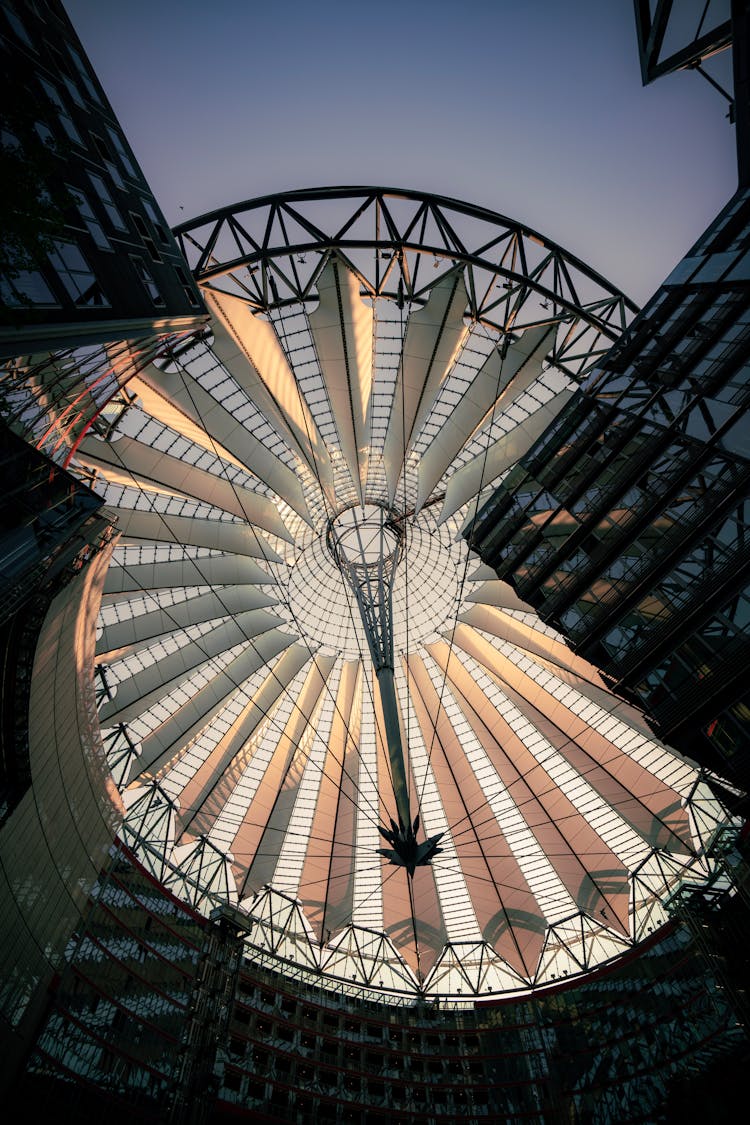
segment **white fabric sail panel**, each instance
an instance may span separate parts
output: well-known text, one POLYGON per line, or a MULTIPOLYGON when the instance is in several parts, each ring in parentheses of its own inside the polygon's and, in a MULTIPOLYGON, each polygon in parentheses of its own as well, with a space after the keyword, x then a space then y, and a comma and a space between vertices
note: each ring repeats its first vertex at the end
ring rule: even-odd
POLYGON ((184 748, 217 716, 247 679, 294 642, 295 638, 276 630, 269 630, 259 637, 189 699, 162 724, 149 734, 141 743, 141 756, 134 761, 131 779, 147 770, 155 773, 184 748))
POLYGON ((78 450, 77 459, 90 468, 99 468, 108 479, 127 487, 153 488, 204 502, 227 512, 282 539, 294 541, 275 504, 267 497, 136 440, 124 436, 111 443, 94 438, 85 438, 78 450))
POLYGON ((585 672, 579 675, 574 670, 576 666, 572 663, 562 663, 553 658, 536 655, 535 659, 537 663, 547 669, 560 680, 572 686, 600 708, 610 714, 615 715, 632 728, 636 729, 646 736, 651 737, 653 733, 644 716, 635 706, 615 696, 604 686, 597 686, 604 683, 595 671, 588 677, 585 672))
POLYGON ((488 565, 483 563, 479 563, 475 570, 471 571, 467 576, 467 581, 474 582, 484 582, 496 580, 496 572, 488 565))
MULTIPOLYGON (((441 833, 441 855, 432 866, 443 922, 449 942, 481 941, 481 934, 464 873, 459 861, 460 847, 452 838, 451 827, 457 825, 466 810, 462 804, 457 812, 456 786, 451 784, 452 778, 444 785, 445 777, 436 761, 438 756, 437 734, 432 724, 438 708, 437 694, 426 706, 419 690, 419 677, 414 672, 414 660, 421 669, 419 657, 402 657, 395 670, 398 698, 404 701, 408 727, 408 749, 410 769, 415 782, 411 800, 417 800, 424 833, 428 838, 441 833)), ((459 830, 459 839, 464 833, 459 830)))
POLYGON ((428 415, 443 381, 449 371, 466 335, 463 319, 467 305, 467 294, 462 274, 455 273, 447 276, 434 286, 424 307, 410 313, 404 340, 402 358, 397 378, 383 457, 388 486, 389 502, 393 503, 404 460, 413 440, 428 415))
POLYGON ((325 756, 325 746, 332 709, 325 707, 329 697, 322 692, 309 722, 302 733, 287 767, 283 781, 278 787, 264 835, 254 857, 252 865, 252 878, 256 886, 269 884, 283 893, 294 895, 303 862, 310 827, 305 825, 321 778, 321 766, 325 756), (306 808, 308 816, 301 820, 299 814, 306 808))
POLYGON ((360 503, 364 505, 364 488, 367 475, 369 440, 367 425, 373 378, 373 309, 361 300, 358 279, 349 268, 333 256, 325 266, 318 281, 319 306, 308 318, 340 441, 341 451, 358 495, 360 503))
POLYGON ((582 682, 590 684, 601 690, 608 704, 613 707, 618 700, 610 693, 605 691, 605 682, 596 667, 574 653, 564 642, 509 615, 490 605, 475 605, 460 615, 459 620, 511 644, 536 658, 540 658, 554 668, 556 673, 569 672, 574 674, 576 688, 582 682))
POLYGON ((287 800, 299 783, 298 771, 304 767, 304 754, 299 754, 306 730, 313 726, 326 691, 327 682, 335 664, 335 658, 317 655, 296 700, 296 704, 282 732, 274 731, 274 749, 230 846, 234 856, 250 857, 249 862, 236 867, 241 899, 252 889, 257 890, 268 881, 267 873, 272 873, 281 837, 273 828, 283 829, 291 813, 293 802, 287 800), (265 850, 259 846, 265 837, 269 842, 265 850))
POLYGON ((179 833, 207 834, 221 814, 245 769, 253 748, 250 740, 262 724, 273 722, 278 703, 294 679, 311 658, 311 650, 300 644, 293 644, 287 648, 271 666, 262 683, 237 718, 209 754, 182 791, 178 823, 179 833))
MULTIPOLYGON (((358 779, 358 799, 356 811, 355 826, 357 845, 363 855, 374 855, 382 843, 372 810, 378 808, 378 758, 376 741, 374 736, 375 714, 371 692, 365 688, 365 680, 359 699, 361 710, 359 748, 361 766, 358 779)), ((352 920, 355 924, 381 932, 383 928, 383 891, 380 865, 367 863, 357 865, 354 874, 352 920)))
MULTIPOLYGON (((440 901, 435 883, 435 874, 431 866, 417 867, 413 878, 409 880, 404 871, 399 878, 393 877, 393 868, 385 857, 380 858, 380 874, 382 887, 383 929, 414 973, 427 972, 438 956, 447 937, 440 901)), ((374 707, 378 787, 378 819, 381 824, 387 824, 389 819, 396 821, 395 799, 390 781, 391 771, 385 736, 385 725, 379 688, 373 667, 371 671, 371 697, 374 707)), ((404 746, 408 746, 407 731, 400 700, 397 693, 398 716, 404 746)), ((418 782, 407 760, 407 784, 411 793, 419 792, 418 782)))
POLYGON ((128 389, 137 394, 145 410, 154 418, 188 438, 200 447, 250 472, 287 502, 292 509, 309 523, 310 517, 298 476, 211 394, 186 372, 163 373, 151 365, 128 383, 128 389))
POLYGON ((201 408, 207 398, 220 405, 188 372, 164 372, 151 364, 129 380, 127 386, 128 392, 136 396, 137 404, 145 413, 198 446, 241 468, 246 467, 220 440, 214 427, 202 424, 203 412, 201 408))
POLYGON ((408 661, 412 682, 412 699, 424 743, 430 747, 430 768, 435 777, 448 821, 455 829, 455 841, 451 838, 444 858, 434 864, 438 890, 446 875, 445 868, 459 867, 470 902, 461 909, 471 919, 473 931, 457 937, 451 935, 449 910, 442 907, 451 940, 486 940, 523 975, 530 976, 539 956, 541 941, 532 956, 517 957, 518 945, 508 914, 534 919, 533 931, 539 936, 543 931, 543 921, 539 906, 509 849, 500 826, 466 758, 463 738, 459 737, 440 698, 445 692, 436 689, 420 656, 412 655, 408 661))
POLYGON ((214 340, 212 349, 238 383, 290 447, 297 450, 319 481, 330 502, 334 501, 333 476, 329 454, 309 409, 303 398, 272 325, 253 314, 245 302, 238 298, 213 290, 204 290, 203 295, 207 305, 214 315, 214 340))
POLYGON ((100 716, 103 725, 110 725, 114 722, 130 722, 142 714, 184 680, 189 673, 230 648, 275 627, 281 623, 277 617, 265 610, 254 610, 240 615, 236 619, 223 622, 196 641, 192 641, 154 663, 142 669, 118 685, 115 697, 103 706, 100 716))
POLYGON ((146 646, 158 637, 167 635, 190 626, 255 609, 267 608, 275 604, 275 600, 255 585, 225 587, 221 592, 211 591, 164 608, 159 607, 147 612, 105 626, 96 646, 97 658, 110 660, 120 659, 146 646))
POLYGON ((687 816, 678 793, 611 741, 614 726, 624 726, 615 698, 605 710, 587 702, 586 693, 573 690, 556 676, 502 640, 490 640, 481 633, 462 624, 454 632, 455 643, 483 667, 509 700, 515 697, 517 708, 574 767, 580 777, 586 777, 601 793, 618 816, 625 817, 652 846, 683 851, 691 847, 687 816), (643 820, 643 807, 649 811, 643 820))
MULTIPOLYGON (((540 847, 509 792, 502 782, 483 746, 472 730, 470 725, 456 713, 456 705, 444 682, 444 674, 430 657, 425 655, 424 660, 429 669, 435 689, 442 694, 442 705, 447 709, 451 708, 452 721, 456 728, 460 747, 470 768, 469 779, 471 785, 477 784, 505 838, 508 851, 493 846, 490 850, 491 862, 499 869, 513 856, 538 905, 540 918, 545 920, 568 916, 576 907, 556 874, 553 865, 540 847)), ((470 830, 475 835, 485 828, 485 820, 472 814, 471 820, 476 822, 477 832, 470 830)), ((478 801, 472 800, 469 805, 472 809, 480 807, 478 801)), ((463 796, 469 797, 462 780, 461 787, 463 796)), ((500 888, 505 886, 504 879, 500 878, 500 888)))
POLYGON ((396 670, 397 686, 400 699, 409 699, 409 764, 417 783, 419 812, 426 837, 443 834, 440 842, 441 854, 433 864, 436 891, 439 896, 445 929, 450 943, 481 941, 481 933, 466 877, 458 860, 463 826, 458 827, 458 844, 451 834, 451 828, 458 825, 465 810, 457 799, 457 787, 450 782, 444 786, 440 765, 435 766, 436 756, 440 754, 441 736, 434 723, 435 715, 428 710, 436 698, 426 705, 419 683, 418 673, 422 666, 421 658, 414 655, 407 658, 403 656, 396 670))
POLYGON ((489 447, 455 472, 448 481, 443 507, 440 516, 440 523, 452 515, 503 472, 514 465, 531 447, 557 416, 575 390, 571 388, 559 392, 548 402, 541 406, 521 424, 506 432, 489 447))
POLYGON ((637 776, 633 789, 619 767, 617 751, 600 739, 597 754, 588 752, 578 741, 579 727, 557 723, 529 701, 528 694, 521 694, 492 673, 488 673, 502 691, 504 700, 539 733, 534 756, 541 761, 559 790, 567 795, 579 812, 629 871, 634 870, 653 847, 685 852, 685 846, 664 821, 661 814, 667 804, 674 804, 674 794, 666 794, 650 775, 637 776), (634 791, 640 785, 643 796, 634 791))
MULTIPOLYGON (((189 642, 176 651, 138 671, 128 678, 117 684, 116 694, 101 707, 100 718, 103 727, 131 722, 143 715, 157 702, 183 683, 190 674, 227 650, 230 634, 229 623, 225 622, 204 636, 198 641, 189 642)), ((235 631, 231 629, 231 636, 236 637, 235 631)))
POLYGON ((357 834, 357 800, 361 773, 360 744, 363 680, 363 668, 360 660, 342 662, 331 723, 328 731, 325 761, 313 766, 319 771, 309 779, 307 799, 304 803, 309 811, 309 822, 296 825, 295 834, 302 833, 306 841, 304 863, 298 870, 298 885, 288 887, 289 893, 299 895, 306 907, 306 913, 319 940, 330 940, 326 935, 336 934, 350 922, 352 916, 357 856, 362 849, 357 834))
MULTIPOLYGON (((118 546, 134 545, 144 540, 199 547, 261 559, 271 562, 282 562, 281 557, 257 531, 244 524, 218 520, 169 515, 136 509, 113 508, 120 536, 118 546)), ((269 582, 275 581, 269 577, 269 582)))
POLYGON ((500 609, 516 610, 526 612, 533 612, 532 607, 521 599, 509 584, 498 579, 495 572, 488 566, 483 566, 471 577, 485 579, 480 586, 466 595, 465 600, 500 609))
MULTIPOLYGON (((306 872, 316 800, 320 790, 323 774, 329 760, 329 743, 332 726, 335 720, 335 707, 331 695, 321 698, 318 710, 306 731, 291 764, 283 787, 279 793, 269 828, 272 833, 279 832, 282 841, 268 882, 282 893, 298 898, 306 908, 309 895, 314 907, 323 892, 333 900, 331 881, 327 879, 308 879, 306 872)), ((338 880, 344 893, 350 888, 354 864, 353 859, 352 838, 350 834, 344 857, 344 867, 338 880)), ((350 892, 342 909, 343 925, 347 924, 351 914, 350 892)), ((311 911, 306 909, 306 916, 315 929, 311 911)), ((342 803, 351 808, 351 801, 342 795, 342 803)), ((336 832, 335 825, 330 825, 328 830, 332 838, 336 832)), ((331 694, 337 686, 331 682, 331 694)), ((329 930, 334 919, 329 916, 329 930)), ((330 844, 333 851, 333 839, 330 844)))
POLYGON ((149 563, 123 564, 116 555, 107 573, 103 604, 109 604, 120 599, 120 595, 127 593, 141 594, 146 591, 192 586, 219 585, 275 584, 276 580, 251 559, 241 555, 227 555, 176 559, 149 563))
MULTIPOLYGON (((521 716, 513 715, 513 708, 503 715, 495 708, 464 664, 458 659, 449 660, 449 648, 444 641, 427 646, 427 650, 444 672, 451 691, 494 766, 545 854, 552 859, 557 875, 578 907, 593 916, 600 915, 623 934, 627 934, 629 902, 627 872, 617 857, 578 811, 570 799, 558 787, 519 734, 521 716)), ((466 636, 474 632, 461 625, 463 648, 466 636)), ((472 647, 466 642, 465 652, 472 647)))
POLYGON ((545 358, 554 340, 554 331, 546 326, 526 330, 519 339, 510 343, 504 355, 499 347, 492 350, 459 403, 446 419, 420 461, 418 496, 416 506, 419 510, 456 456, 493 412, 498 415, 540 375, 545 358))

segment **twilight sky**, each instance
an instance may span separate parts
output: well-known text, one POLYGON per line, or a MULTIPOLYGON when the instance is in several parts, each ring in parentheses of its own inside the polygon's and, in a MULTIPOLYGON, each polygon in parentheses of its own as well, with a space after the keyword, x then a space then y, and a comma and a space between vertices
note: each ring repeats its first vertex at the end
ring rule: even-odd
MULTIPOLYGON (((532 226, 593 266, 640 304, 645 301, 737 187, 734 131, 725 118, 726 103, 698 74, 682 72, 642 88, 631 0, 381 0, 368 4, 344 0, 129 0, 128 5, 89 0, 66 0, 66 7, 168 221, 173 224, 219 206, 271 192, 307 186, 358 184, 411 187, 476 202, 532 226)), ((728 52, 707 67, 727 86, 728 52)))

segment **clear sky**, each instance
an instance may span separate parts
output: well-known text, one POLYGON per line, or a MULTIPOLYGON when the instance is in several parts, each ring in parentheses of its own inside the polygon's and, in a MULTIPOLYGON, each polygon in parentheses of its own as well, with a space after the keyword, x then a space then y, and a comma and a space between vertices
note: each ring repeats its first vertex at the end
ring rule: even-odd
MULTIPOLYGON (((66 7, 168 221, 173 224, 224 204, 290 188, 339 184, 372 184, 418 188, 482 204, 534 227, 592 265, 639 303, 645 301, 737 187, 734 131, 726 119, 726 102, 698 74, 682 72, 642 88, 631 0, 381 0, 128 0, 66 0, 66 7)), ((727 82, 727 53, 712 64, 714 74, 727 82)))

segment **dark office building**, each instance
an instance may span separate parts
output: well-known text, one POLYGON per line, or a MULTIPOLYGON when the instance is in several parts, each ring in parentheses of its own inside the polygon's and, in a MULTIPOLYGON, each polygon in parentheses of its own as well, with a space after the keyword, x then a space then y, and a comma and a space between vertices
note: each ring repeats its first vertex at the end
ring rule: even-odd
POLYGON ((745 788, 750 780, 748 665, 750 658, 750 559, 747 524, 750 507, 750 189, 737 193, 626 331, 602 363, 478 515, 472 539, 482 557, 573 644, 575 650, 601 668, 616 690, 638 701, 656 721, 662 738, 745 788))
POLYGON ((4 169, 2 287, 0 291, 0 348, 5 357, 182 331, 201 323, 202 302, 178 249, 101 86, 60 3, 8 2, 0 5, 0 50, 3 62, 2 154, 4 169))
POLYGON ((746 790, 750 782, 748 667, 750 636, 750 572, 746 528, 750 503, 750 12, 746 2, 734 0, 728 13, 705 9, 689 38, 680 5, 634 2, 640 61, 644 85, 687 67, 709 81, 728 101, 737 141, 739 189, 543 435, 478 514, 471 536, 481 556, 567 638, 577 652, 596 663, 616 690, 643 707, 663 739, 746 790), (734 91, 731 96, 703 69, 703 60, 728 46, 733 52, 734 91))
POLYGON ((13 419, 27 407, 23 388, 33 384, 46 401, 50 413, 41 428, 23 430, 50 453, 70 447, 90 425, 107 426, 118 408, 112 394, 136 371, 169 345, 200 329, 206 320, 204 304, 114 113, 61 4, 9 1, 0 5, 0 52, 2 56, 3 94, 0 104, 0 152, 3 170, 2 235, 0 247, 0 353, 13 377, 4 379, 2 399, 3 417, 13 419))

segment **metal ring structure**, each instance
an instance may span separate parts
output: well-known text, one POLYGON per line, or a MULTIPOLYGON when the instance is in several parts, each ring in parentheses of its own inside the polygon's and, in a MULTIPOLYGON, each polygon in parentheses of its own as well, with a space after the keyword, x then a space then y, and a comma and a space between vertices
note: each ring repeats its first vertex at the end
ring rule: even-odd
MULTIPOLYGON (((95 480, 121 531, 104 589, 96 654, 102 736, 126 809, 124 836, 155 875, 200 910, 230 909, 243 919, 248 952, 261 963, 310 982, 406 1004, 425 997, 456 1004, 540 988, 620 956, 667 919, 666 902, 684 881, 708 875, 707 845, 726 817, 700 772, 658 742, 638 711, 610 693, 604 680, 472 553, 464 535, 480 506, 554 420, 637 310, 623 295, 583 263, 534 231, 481 208, 412 190, 342 187, 283 193, 221 209, 179 226, 175 233, 212 314, 209 330, 168 351, 133 377, 115 424, 80 441, 72 464, 95 480), (329 543, 332 521, 373 505, 400 528, 399 562, 387 573, 388 597, 355 596, 329 543), (394 653, 386 692, 370 655, 379 629, 394 653), (409 861, 399 865, 379 838, 398 839, 409 861)), ((554 548, 553 526, 540 540, 540 552, 554 548)))

